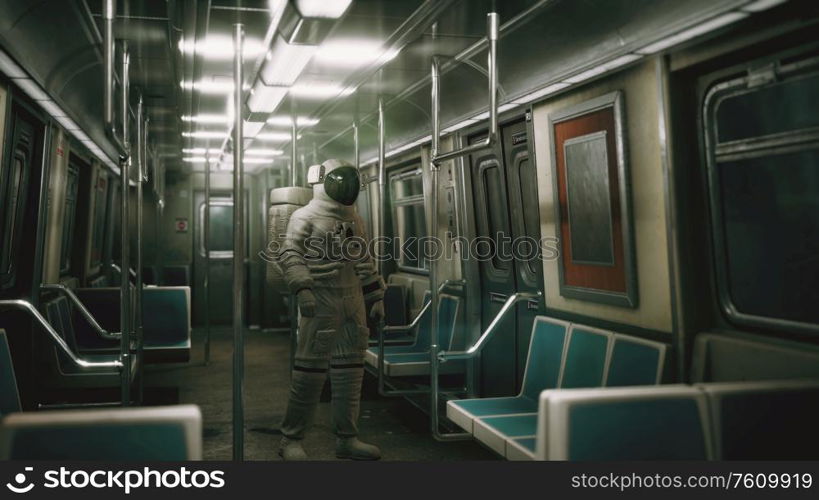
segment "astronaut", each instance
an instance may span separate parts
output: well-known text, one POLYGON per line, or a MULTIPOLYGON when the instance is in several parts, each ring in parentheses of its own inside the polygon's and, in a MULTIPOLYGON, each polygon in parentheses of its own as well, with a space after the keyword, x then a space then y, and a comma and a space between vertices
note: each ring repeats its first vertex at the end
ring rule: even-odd
POLYGON ((331 380, 333 425, 336 436, 336 457, 360 460, 378 460, 381 452, 377 447, 358 440, 358 421, 364 366, 364 353, 368 345, 369 333, 366 318, 367 309, 371 318, 380 321, 383 317, 384 282, 375 269, 374 261, 368 253, 364 225, 354 206, 361 184, 357 169, 339 160, 328 160, 322 164, 311 167, 308 173, 308 183, 313 184, 314 198, 305 206, 295 211, 289 221, 284 242, 279 253, 279 263, 289 290, 296 298, 300 313, 298 341, 287 409, 281 427, 283 436, 279 453, 285 461, 308 459, 300 442, 312 421, 328 371, 331 380))

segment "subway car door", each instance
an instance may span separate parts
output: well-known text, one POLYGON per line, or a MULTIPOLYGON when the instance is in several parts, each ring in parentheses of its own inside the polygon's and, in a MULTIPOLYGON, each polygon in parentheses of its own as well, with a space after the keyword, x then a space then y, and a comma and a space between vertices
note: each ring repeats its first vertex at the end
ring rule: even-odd
MULTIPOLYGON (((512 237, 513 241, 512 246, 516 291, 535 293, 542 287, 543 275, 540 247, 540 225, 536 167, 529 150, 528 126, 529 112, 526 117, 501 127, 501 139, 506 174, 512 237)), ((532 325, 540 307, 540 301, 518 302, 516 309, 517 322, 516 329, 516 389, 521 387, 527 357, 532 325)))
MULTIPOLYGON (((41 201, 42 156, 45 126, 24 104, 11 102, 12 109, 8 115, 4 152, 0 172, 0 229, 2 236, 0 243, 0 298, 32 300, 36 304, 39 297, 39 281, 35 283, 35 278, 38 217, 41 201)), ((12 354, 15 371, 24 407, 30 407, 32 390, 35 383, 32 353, 34 335, 42 334, 32 329, 30 318, 20 314, 4 314, 0 326, 6 330, 12 354)))
MULTIPOLYGON (((498 155, 499 147, 470 154, 469 159, 475 216, 476 240, 470 243, 471 258, 477 259, 480 277, 481 317, 481 331, 485 330, 499 311, 507 298, 515 292, 515 271, 511 256, 511 233, 505 169, 498 155)), ((481 396, 509 395, 514 393, 516 377, 515 360, 515 346, 516 316, 510 314, 505 318, 493 337, 482 351, 480 370, 481 396)), ((486 132, 482 131, 469 137, 469 143, 473 144, 484 139, 486 132)))
POLYGON ((195 323, 203 325, 205 317, 205 308, 208 308, 209 320, 211 324, 230 324, 232 320, 233 242, 233 200, 227 193, 212 193, 210 200, 210 236, 209 240, 210 266, 208 285, 210 298, 209 306, 206 306, 206 299, 204 295, 205 265, 205 250, 204 229, 205 201, 203 192, 197 192, 195 202, 196 211, 194 228, 196 232, 194 240, 195 249, 194 256, 194 289, 200 292, 195 295, 195 323))

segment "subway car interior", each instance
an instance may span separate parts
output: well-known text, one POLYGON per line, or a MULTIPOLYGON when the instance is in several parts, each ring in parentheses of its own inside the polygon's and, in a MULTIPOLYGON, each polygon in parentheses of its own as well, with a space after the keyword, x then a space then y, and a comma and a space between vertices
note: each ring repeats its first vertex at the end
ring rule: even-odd
MULTIPOLYGON (((290 437, 283 420, 298 377, 326 371, 299 365, 299 352, 339 344, 319 328, 309 343, 307 330, 328 317, 327 304, 356 317, 356 364, 330 366, 319 380, 314 424, 301 442, 310 460, 351 458, 339 451, 335 369, 364 370, 352 403, 361 439, 379 447, 384 461, 508 460, 766 460, 819 458, 819 74, 819 2, 797 0, 0 0, 0 459, 197 460, 280 460, 279 445, 290 437), (318 227, 303 208, 339 192, 329 183, 357 179, 343 208, 356 222, 335 225, 344 245, 365 243, 366 261, 341 254, 338 266, 367 266, 374 285, 352 273, 353 287, 324 288, 310 304, 285 258, 296 221, 318 227), (363 315, 343 310, 374 289, 380 294, 363 315)), ((312 284, 331 272, 320 264, 309 267, 312 284)))

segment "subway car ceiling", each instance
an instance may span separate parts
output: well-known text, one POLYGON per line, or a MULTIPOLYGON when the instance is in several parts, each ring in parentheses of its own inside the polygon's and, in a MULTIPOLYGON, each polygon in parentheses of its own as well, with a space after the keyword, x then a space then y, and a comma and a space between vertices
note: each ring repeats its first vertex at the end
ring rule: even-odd
MULTIPOLYGON (((384 99, 388 152, 419 145, 429 136, 430 83, 429 68, 432 55, 443 58, 441 122, 446 133, 483 120, 487 115, 485 15, 495 4, 501 20, 498 62, 500 111, 519 108, 615 69, 632 64, 702 34, 716 34, 733 23, 759 23, 758 13, 772 2, 726 1, 614 1, 601 10, 594 2, 536 1, 355 1, 342 18, 320 26, 321 46, 281 50, 277 30, 285 2, 252 1, 236 2, 219 1, 121 2, 114 25, 118 40, 127 41, 130 57, 130 86, 142 96, 150 123, 150 145, 168 170, 186 172, 202 166, 200 151, 222 148, 230 128, 231 50, 232 25, 240 21, 245 27, 247 141, 254 150, 288 151, 288 116, 294 112, 306 120, 298 126, 301 149, 327 158, 337 156, 352 162, 353 124, 358 122, 361 159, 373 161, 377 150, 377 99, 384 99)), ((55 2, 4 1, 0 33, 6 54, 4 71, 69 130, 79 130, 75 137, 103 151, 112 162, 117 156, 97 118, 101 116, 102 74, 100 45, 102 40, 102 0, 55 2), (49 37, 39 35, 44 25, 49 27, 49 37)))
POLYGON ((179 421, 193 439, 167 456, 162 448, 144 459, 224 458, 231 426, 233 458, 268 457, 243 441, 265 442, 281 430, 266 428, 288 386, 297 342, 298 301, 274 275, 275 241, 295 209, 309 203, 318 165, 335 158, 358 169, 361 185, 355 207, 369 236, 398 238, 392 257, 374 266, 384 278, 386 319, 357 324, 366 375, 376 397, 361 402, 368 418, 387 429, 404 424, 385 405, 389 395, 420 410, 428 442, 397 434, 410 459, 448 453, 460 458, 555 459, 683 459, 815 458, 819 443, 811 400, 819 393, 819 119, 819 2, 809 0, 0 0, 0 418, 0 458, 8 431, 27 424, 28 410, 72 404, 175 405, 164 417, 179 421), (775 436, 746 446, 725 400, 747 397, 755 416, 746 434, 775 436), (618 419, 617 404, 654 404, 636 426, 618 419), (585 404, 601 405, 601 417, 575 429, 567 424, 585 404), (436 237, 441 256, 424 255, 426 237, 436 237), (614 440, 610 447, 587 446, 584 435, 614 440), (446 447, 450 440, 474 440, 475 448, 446 447), (681 417, 671 433, 653 423, 681 417), (787 409, 774 415, 761 409, 771 401, 787 409), (255 403, 243 406, 246 381, 255 403))

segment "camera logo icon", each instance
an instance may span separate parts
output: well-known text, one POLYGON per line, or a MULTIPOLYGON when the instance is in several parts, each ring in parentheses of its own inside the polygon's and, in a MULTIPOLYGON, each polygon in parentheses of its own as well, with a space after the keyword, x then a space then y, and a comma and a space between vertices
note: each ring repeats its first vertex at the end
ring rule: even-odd
MULTIPOLYGON (((8 483, 6 485, 9 490, 15 493, 27 493, 33 489, 35 485, 32 483, 25 484, 27 480, 25 473, 17 473, 14 478, 16 484, 8 483)), ((25 467, 25 471, 29 472, 33 471, 33 467, 25 467)))

